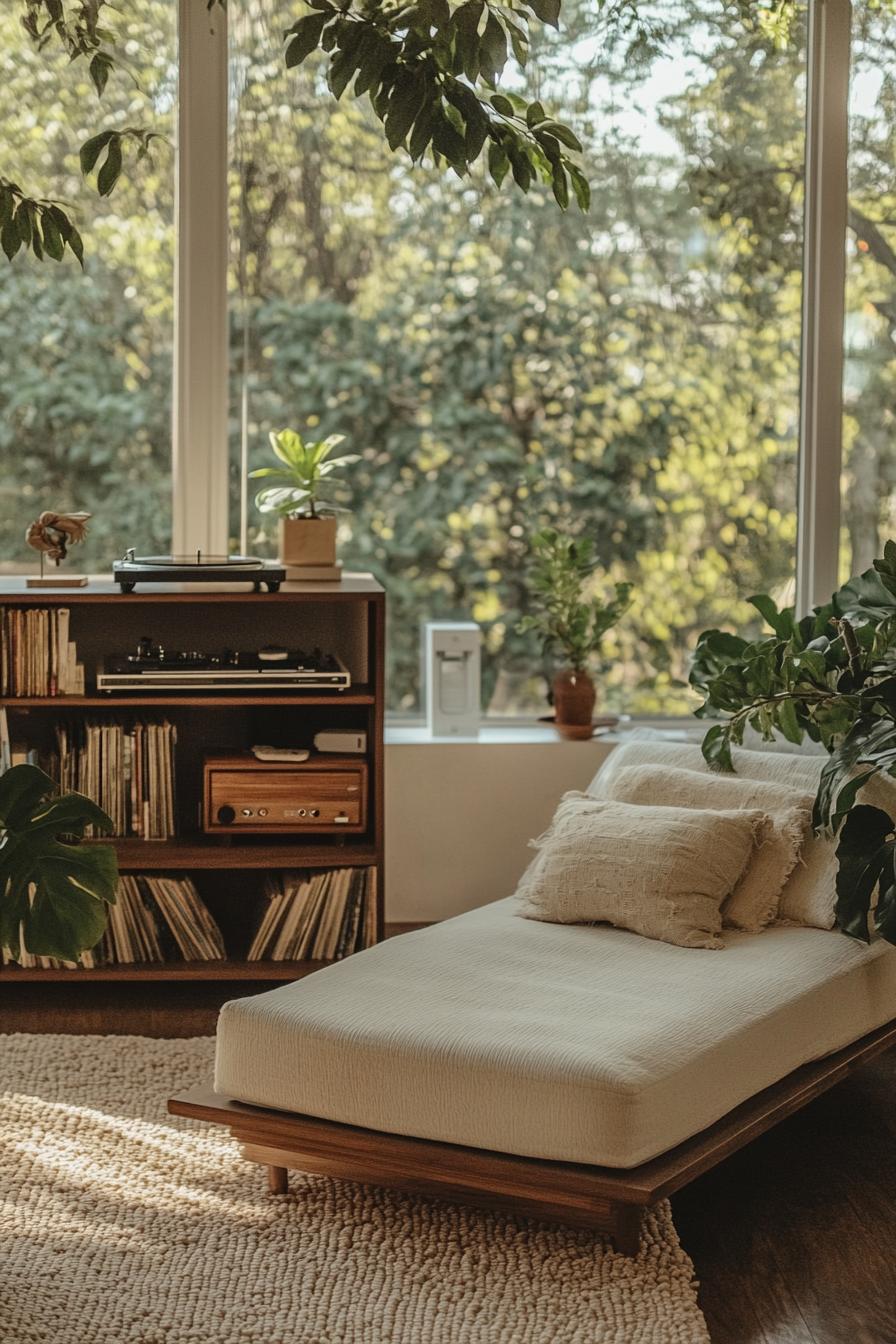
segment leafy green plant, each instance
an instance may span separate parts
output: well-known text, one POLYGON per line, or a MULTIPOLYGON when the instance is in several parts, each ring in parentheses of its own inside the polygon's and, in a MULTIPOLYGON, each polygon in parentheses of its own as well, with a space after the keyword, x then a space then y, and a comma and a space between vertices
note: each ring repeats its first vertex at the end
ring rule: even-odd
POLYGON ((321 441, 305 443, 297 431, 286 429, 269 435, 272 450, 282 465, 275 467, 263 467, 250 472, 250 478, 264 478, 272 482, 256 494, 256 505, 262 513, 273 512, 284 518, 308 517, 313 518, 349 511, 332 500, 323 498, 336 483, 334 475, 360 460, 358 455, 348 454, 332 459, 329 454, 344 441, 344 435, 332 435, 321 441))
POLYGON ((690 681, 706 696, 697 717, 728 717, 708 730, 703 742, 703 756, 714 769, 733 770, 732 746, 741 744, 748 725, 770 741, 778 734, 795 745, 807 738, 823 745, 830 755, 822 771, 814 812, 815 828, 839 835, 836 918, 839 926, 853 936, 869 940, 869 923, 885 939, 896 943, 896 822, 887 812, 858 801, 862 789, 874 776, 896 776, 896 542, 890 540, 871 569, 848 582, 826 603, 798 621, 792 608, 780 610, 767 594, 749 599, 772 629, 772 637, 751 641, 717 630, 705 631, 698 640, 690 681))
POLYGON ((21 939, 28 953, 74 962, 82 951, 96 945, 106 928, 108 905, 115 903, 118 874, 116 854, 113 846, 81 843, 87 825, 106 831, 113 829, 110 817, 92 801, 79 793, 56 794, 53 780, 36 766, 24 764, 11 767, 0 778, 0 945, 18 957, 21 939))
MULTIPOLYGON (((582 148, 573 130, 550 114, 538 99, 531 102, 497 87, 510 60, 525 68, 532 40, 543 24, 558 29, 562 0, 509 0, 497 6, 482 0, 412 0, 309 0, 309 10, 284 33, 284 62, 291 70, 319 51, 328 58, 327 81, 333 96, 368 97, 391 150, 404 150, 416 164, 428 153, 436 166, 464 176, 483 155, 497 187, 507 179, 525 192, 539 179, 549 185, 561 210, 574 199, 582 210, 589 209, 591 185, 574 157, 582 148)), ((61 47, 71 61, 83 61, 99 98, 116 72, 131 65, 120 58, 113 0, 14 0, 23 26, 37 50, 61 47)), ((81 244, 67 205, 29 194, 9 178, 0 178, 0 228, 7 257, 29 247, 37 258, 61 259, 67 246, 80 259, 81 244)), ((144 158, 156 133, 141 126, 110 128, 88 139, 82 147, 82 174, 89 176, 103 153, 96 183, 100 195, 109 195, 125 168, 124 150, 136 149, 135 160, 144 158)), ((634 52, 661 45, 675 22, 674 14, 664 21, 643 0, 598 0, 597 40, 615 32, 624 34, 634 52)), ((747 33, 774 46, 788 41, 800 0, 733 0, 747 33)), ((227 0, 192 0, 211 12, 227 9, 227 0)), ((869 5, 892 9, 896 0, 866 0, 869 5)))
POLYGON ((591 538, 564 538, 554 529, 546 528, 532 537, 533 561, 530 572, 530 587, 536 611, 523 617, 516 626, 519 633, 534 631, 540 636, 545 653, 559 653, 571 671, 584 673, 591 658, 599 652, 605 634, 613 627, 628 608, 631 584, 615 583, 615 596, 607 601, 594 591, 593 582, 597 563, 591 538))

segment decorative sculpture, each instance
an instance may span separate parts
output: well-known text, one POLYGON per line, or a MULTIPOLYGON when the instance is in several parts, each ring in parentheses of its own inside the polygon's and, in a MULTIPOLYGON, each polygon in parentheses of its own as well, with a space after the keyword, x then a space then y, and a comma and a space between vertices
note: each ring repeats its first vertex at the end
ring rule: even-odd
POLYGON ((44 569, 45 557, 49 557, 57 567, 67 556, 69 546, 83 541, 88 531, 86 524, 92 515, 85 512, 63 513, 44 511, 26 530, 26 543, 40 553, 40 577, 28 578, 26 587, 78 587, 87 585, 87 578, 83 575, 71 575, 46 577, 44 569))

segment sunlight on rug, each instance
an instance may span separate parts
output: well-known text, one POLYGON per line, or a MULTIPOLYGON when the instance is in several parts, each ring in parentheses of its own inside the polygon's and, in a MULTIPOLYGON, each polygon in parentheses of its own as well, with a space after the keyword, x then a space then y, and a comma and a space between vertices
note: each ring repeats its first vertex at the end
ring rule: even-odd
POLYGON ((0 1035, 0 1340, 5 1344, 505 1344, 708 1344, 708 1332, 697 1303, 693 1266, 678 1241, 667 1204, 646 1220, 640 1255, 633 1261, 616 1254, 599 1236, 293 1173, 289 1196, 267 1195, 263 1171, 242 1161, 226 1131, 167 1116, 166 1097, 211 1077, 212 1040, 0 1035))

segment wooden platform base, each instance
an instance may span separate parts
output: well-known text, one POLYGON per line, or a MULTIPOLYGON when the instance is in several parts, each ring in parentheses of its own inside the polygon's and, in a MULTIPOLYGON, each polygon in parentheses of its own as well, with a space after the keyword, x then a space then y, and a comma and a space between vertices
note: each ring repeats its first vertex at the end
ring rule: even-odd
POLYGON ((169 1100, 169 1112, 228 1126, 247 1160, 267 1166, 270 1192, 286 1194, 289 1169, 387 1187, 594 1229, 609 1234, 622 1254, 637 1254, 642 1210, 666 1198, 846 1077, 855 1067, 896 1044, 896 1020, 833 1055, 802 1067, 735 1109, 711 1127, 650 1162, 628 1170, 542 1160, 385 1133, 235 1102, 200 1088, 169 1100))

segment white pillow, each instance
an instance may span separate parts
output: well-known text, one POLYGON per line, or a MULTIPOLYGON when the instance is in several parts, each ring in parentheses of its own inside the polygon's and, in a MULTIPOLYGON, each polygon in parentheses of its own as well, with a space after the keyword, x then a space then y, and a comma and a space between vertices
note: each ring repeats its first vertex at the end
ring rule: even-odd
POLYGON ((750 862, 756 840, 765 838, 770 822, 760 810, 705 811, 674 807, 646 807, 611 801, 599 801, 579 793, 567 793, 561 801, 548 831, 532 844, 539 851, 520 881, 518 892, 524 917, 558 923, 607 923, 683 947, 721 948, 721 906, 750 862))
POLYGON ((743 876, 722 907, 723 923, 750 932, 759 932, 777 916, 783 886, 799 858, 801 847, 810 834, 813 793, 730 774, 710 774, 665 765, 626 766, 614 772, 608 786, 610 798, 631 804, 676 806, 692 809, 760 809, 769 815, 771 824, 764 842, 757 848, 743 876))
MULTIPOLYGON (((812 756, 734 748, 733 753, 735 775, 711 771, 704 760, 700 746, 651 740, 640 740, 615 748, 589 785, 588 792, 598 798, 609 796, 615 774, 621 769, 631 766, 658 764, 698 771, 715 780, 738 777, 816 792, 826 755, 812 756)), ((826 836, 810 835, 803 846, 801 855, 781 893, 778 915, 779 920, 828 930, 833 927, 836 896, 836 841, 826 836)), ((870 789, 865 800, 880 805, 870 789)), ((880 781, 885 789, 894 788, 894 781, 880 781)))

